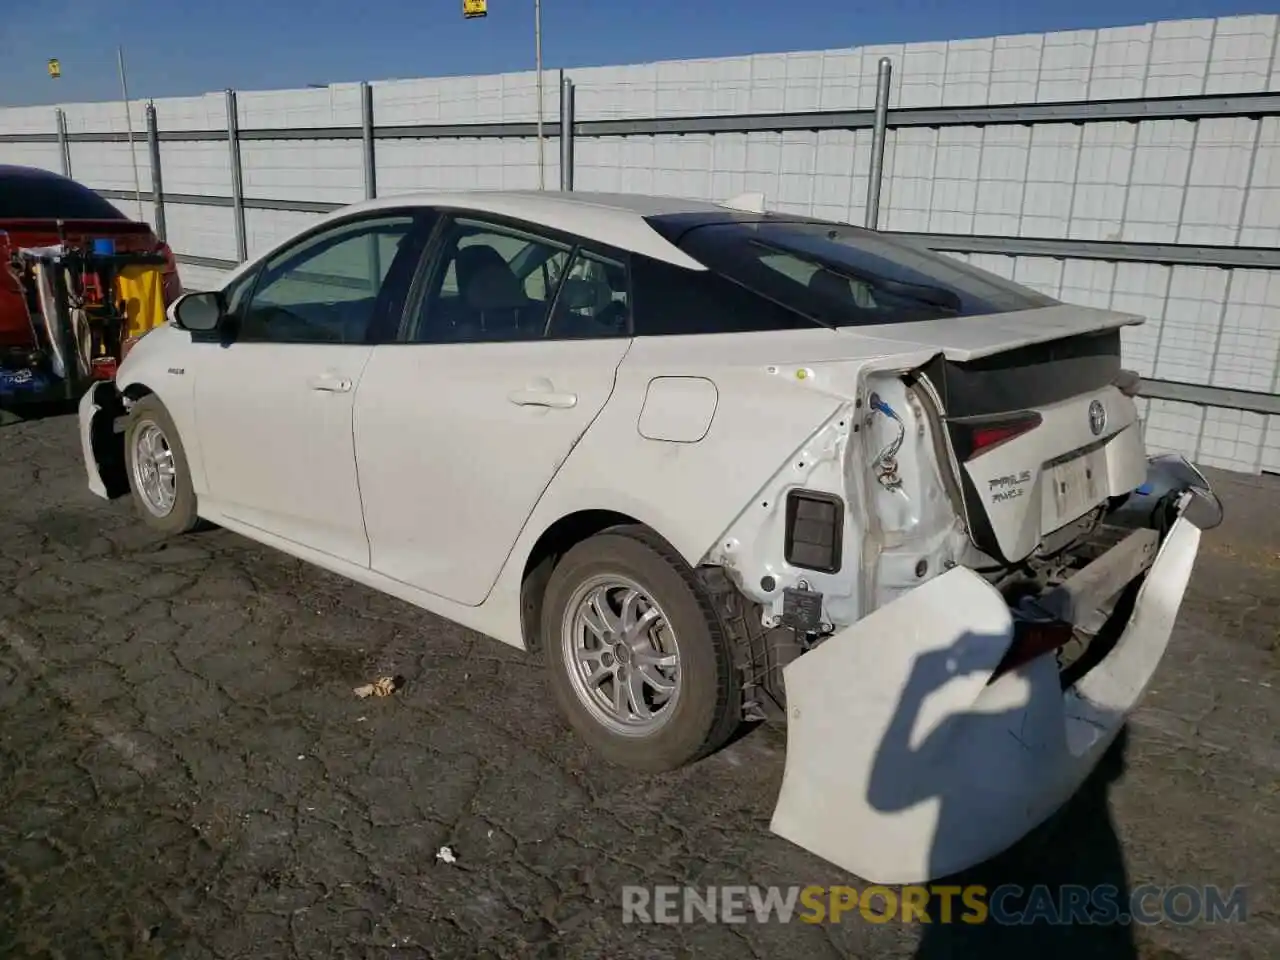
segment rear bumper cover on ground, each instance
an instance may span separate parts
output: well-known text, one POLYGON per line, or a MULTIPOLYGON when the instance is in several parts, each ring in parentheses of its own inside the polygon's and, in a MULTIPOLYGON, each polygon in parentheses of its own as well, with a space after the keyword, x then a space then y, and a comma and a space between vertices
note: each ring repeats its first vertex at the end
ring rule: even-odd
POLYGON ((1205 483, 1205 495, 1190 491, 1154 558, 1130 616, 1112 650, 1074 685, 1064 692, 1054 657, 1043 656, 989 683, 1013 637, 1013 617, 1001 595, 981 577, 964 568, 954 568, 840 632, 787 666, 788 740, 785 775, 771 825, 772 831, 866 880, 884 883, 922 882, 947 876, 982 862, 1012 845, 1066 802, 1098 764, 1147 687, 1168 644, 1198 550, 1202 526, 1217 525, 1204 499, 1218 503, 1205 483))

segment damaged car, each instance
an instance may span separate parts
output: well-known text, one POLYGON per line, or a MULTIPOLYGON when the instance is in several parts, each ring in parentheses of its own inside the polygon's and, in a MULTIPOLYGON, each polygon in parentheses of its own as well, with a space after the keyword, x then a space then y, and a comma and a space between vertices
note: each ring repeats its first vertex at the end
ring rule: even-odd
POLYGON ((1121 329, 1142 318, 1064 303, 956 260, 857 226, 761 211, 761 206, 629 195, 482 192, 381 198, 343 209, 239 267, 219 290, 183 295, 118 369, 81 400, 80 427, 90 489, 101 497, 131 496, 144 523, 176 536, 207 520, 542 657, 550 690, 570 726, 608 760, 643 771, 668 771, 716 751, 745 720, 786 723, 787 764, 771 826, 776 833, 869 880, 906 883, 949 874, 1000 852, 1053 813, 1090 773, 1140 698, 1164 654, 1203 531, 1219 522, 1222 509, 1204 477, 1182 458, 1147 458, 1134 399, 1140 380, 1120 366, 1121 329))
POLYGON ((114 378, 118 366, 138 339, 165 320, 165 310, 182 292, 175 255, 146 222, 131 220, 98 193, 67 177, 40 168, 0 164, 0 402, 23 404, 45 401, 78 400, 90 384, 114 378))

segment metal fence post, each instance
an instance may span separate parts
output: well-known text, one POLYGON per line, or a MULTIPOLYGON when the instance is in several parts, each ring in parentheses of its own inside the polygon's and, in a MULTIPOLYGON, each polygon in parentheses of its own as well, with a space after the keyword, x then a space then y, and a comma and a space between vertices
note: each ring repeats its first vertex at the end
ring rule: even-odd
POLYGON ((878 67, 876 102, 874 118, 872 151, 868 189, 865 225, 871 229, 877 229, 883 173, 883 166, 887 128, 887 115, 892 67, 890 59, 885 57, 880 59, 878 67))
POLYGON ((560 133, 560 185, 562 191, 572 191, 574 176, 575 105, 575 91, 573 81, 563 75, 561 70, 560 133))
POLYGON ((156 109, 153 101, 148 103, 145 109, 145 118, 151 173, 152 195, 154 214, 154 225, 158 238, 163 242, 167 242, 167 232, 162 178, 160 144, 156 109))
POLYGON ((237 253, 239 262, 247 261, 247 242, 243 190, 243 181, 239 137, 237 96, 235 90, 228 88, 225 92, 232 195, 233 216, 237 253))
POLYGON ((365 199, 372 199, 377 197, 373 101, 372 86, 366 81, 361 81, 361 92, 363 165, 365 199))
POLYGON ((71 163, 70 148, 66 125, 66 119, 64 111, 60 108, 56 108, 55 112, 57 135, 60 154, 61 171, 64 176, 71 177, 72 173, 71 163))

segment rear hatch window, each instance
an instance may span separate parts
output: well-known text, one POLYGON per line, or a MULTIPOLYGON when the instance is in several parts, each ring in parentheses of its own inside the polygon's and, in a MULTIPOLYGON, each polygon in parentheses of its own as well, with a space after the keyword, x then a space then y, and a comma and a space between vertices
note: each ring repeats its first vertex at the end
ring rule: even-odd
POLYGON ((884 324, 1003 313, 1051 306, 1059 301, 954 259, 858 227, 820 222, 771 218, 764 220, 704 223, 680 233, 677 245, 711 269, 759 295, 830 327, 884 324))

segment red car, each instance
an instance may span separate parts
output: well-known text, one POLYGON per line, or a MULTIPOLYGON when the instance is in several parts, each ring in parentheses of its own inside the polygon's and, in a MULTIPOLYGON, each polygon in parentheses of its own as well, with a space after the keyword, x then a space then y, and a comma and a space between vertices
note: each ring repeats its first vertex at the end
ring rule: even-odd
POLYGON ((93 379, 109 379, 130 345, 125 303, 120 299, 116 279, 129 267, 148 266, 161 269, 163 297, 166 307, 182 292, 173 253, 145 222, 133 221, 92 190, 64 176, 37 168, 0 164, 0 399, 39 399, 76 397, 93 379), (42 263, 49 279, 42 296, 32 265, 42 263), (41 262, 31 249, 58 247, 60 251, 41 262))

